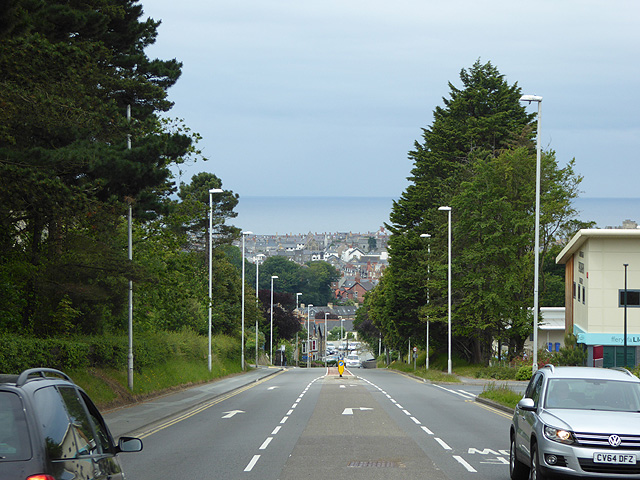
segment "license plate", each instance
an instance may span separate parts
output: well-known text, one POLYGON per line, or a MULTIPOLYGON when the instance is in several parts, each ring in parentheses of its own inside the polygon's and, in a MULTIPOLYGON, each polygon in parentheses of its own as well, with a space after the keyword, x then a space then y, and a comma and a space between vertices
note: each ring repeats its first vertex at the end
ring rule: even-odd
POLYGON ((594 463, 617 464, 636 464, 636 454, 606 453, 594 453, 593 459, 594 463))

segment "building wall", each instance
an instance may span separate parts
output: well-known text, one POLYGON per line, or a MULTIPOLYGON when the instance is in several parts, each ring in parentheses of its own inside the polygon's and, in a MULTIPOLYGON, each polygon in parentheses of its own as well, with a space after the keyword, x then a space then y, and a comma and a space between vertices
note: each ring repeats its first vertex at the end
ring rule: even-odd
MULTIPOLYGON (((581 288, 580 299, 578 299, 578 291, 572 301, 574 323, 580 330, 594 334, 623 333, 624 309, 619 307, 619 290, 624 288, 624 263, 636 264, 636 270, 628 270, 628 289, 640 288, 637 266, 640 265, 640 244, 637 238, 613 238, 597 237, 588 239, 573 256, 573 275, 576 286, 581 288), (583 285, 586 296, 582 292, 583 285)), ((640 334, 640 308, 627 308, 628 323, 627 334, 640 334)))

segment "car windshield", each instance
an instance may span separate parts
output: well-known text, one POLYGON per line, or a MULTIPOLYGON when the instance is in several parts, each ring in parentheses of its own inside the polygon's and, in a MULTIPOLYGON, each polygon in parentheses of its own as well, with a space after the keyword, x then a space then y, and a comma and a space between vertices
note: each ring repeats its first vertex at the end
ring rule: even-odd
POLYGON ((587 410, 598 410, 632 412, 640 412, 640 383, 597 379, 550 379, 547 387, 545 403, 545 408, 557 408, 587 410))
POLYGON ((9 392, 0 392, 0 463, 4 461, 13 461, 28 460, 31 456, 31 451, 26 420, 21 400, 17 395, 9 392))

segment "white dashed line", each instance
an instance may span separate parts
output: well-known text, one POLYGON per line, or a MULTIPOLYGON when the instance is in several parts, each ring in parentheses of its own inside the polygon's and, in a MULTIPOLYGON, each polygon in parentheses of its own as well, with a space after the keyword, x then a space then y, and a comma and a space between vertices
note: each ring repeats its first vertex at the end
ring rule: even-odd
POLYGON ((446 450, 451 450, 451 447, 441 439, 437 437, 435 437, 435 440, 446 450))
POLYGON ((273 439, 273 437, 268 437, 259 448, 259 450, 263 450, 266 449, 269 444, 273 439))
POLYGON ((467 471, 471 472, 472 473, 476 473, 477 471, 467 462, 461 457, 456 455, 453 455, 453 458, 456 460, 467 469, 467 471))
POLYGON ((260 457, 260 455, 254 455, 254 456, 247 466, 245 467, 244 471, 247 472, 251 471, 256 464, 260 457))

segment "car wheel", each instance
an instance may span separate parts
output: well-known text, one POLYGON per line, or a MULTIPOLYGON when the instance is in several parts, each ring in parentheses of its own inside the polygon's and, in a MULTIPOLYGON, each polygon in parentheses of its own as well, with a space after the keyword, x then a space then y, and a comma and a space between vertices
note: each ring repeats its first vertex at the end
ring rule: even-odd
POLYGON ((541 472, 539 460, 537 444, 533 443, 531 450, 531 464, 530 475, 529 480, 546 480, 546 476, 541 472))
POLYGON ((512 437, 510 447, 510 478, 513 480, 526 480, 529 475, 529 468, 523 463, 518 460, 516 455, 515 438, 512 437))

